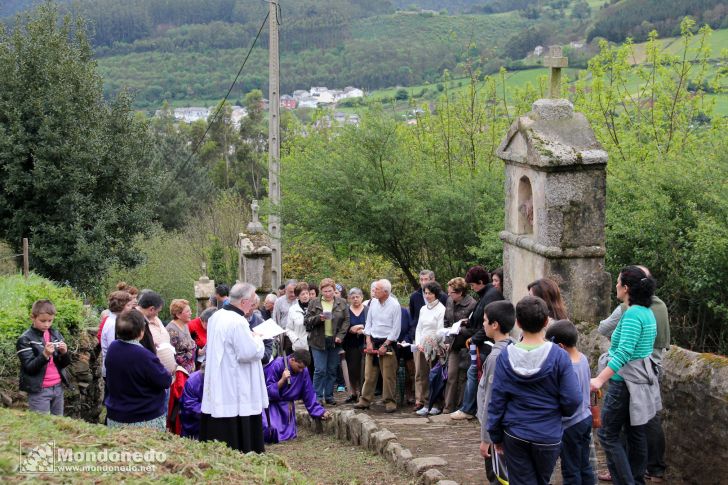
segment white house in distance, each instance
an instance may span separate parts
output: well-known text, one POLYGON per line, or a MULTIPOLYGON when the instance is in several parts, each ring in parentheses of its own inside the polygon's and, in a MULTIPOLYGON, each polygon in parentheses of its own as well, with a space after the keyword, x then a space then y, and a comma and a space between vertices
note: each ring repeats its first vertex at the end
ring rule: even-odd
POLYGON ((208 108, 198 107, 191 107, 187 108, 177 108, 173 110, 173 114, 176 120, 185 122, 186 123, 192 123, 199 120, 207 120, 210 114, 210 110, 208 108))
POLYGON ((297 90, 292 93, 291 98, 297 102, 297 107, 302 108, 315 108, 321 105, 333 104, 344 99, 360 97, 364 96, 363 90, 355 87, 349 86, 341 90, 333 90, 326 87, 318 86, 313 86, 309 91, 301 90, 297 90))

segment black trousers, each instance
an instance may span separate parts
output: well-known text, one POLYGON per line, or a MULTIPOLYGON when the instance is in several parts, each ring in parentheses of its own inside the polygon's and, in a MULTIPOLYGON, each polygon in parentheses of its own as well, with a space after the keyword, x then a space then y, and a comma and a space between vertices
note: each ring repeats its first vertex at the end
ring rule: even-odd
POLYGON ((258 453, 265 453, 262 420, 262 414, 249 416, 240 416, 225 418, 215 418, 208 414, 203 413, 201 417, 200 430, 200 441, 217 441, 224 442, 230 448, 246 453, 252 451, 258 453))

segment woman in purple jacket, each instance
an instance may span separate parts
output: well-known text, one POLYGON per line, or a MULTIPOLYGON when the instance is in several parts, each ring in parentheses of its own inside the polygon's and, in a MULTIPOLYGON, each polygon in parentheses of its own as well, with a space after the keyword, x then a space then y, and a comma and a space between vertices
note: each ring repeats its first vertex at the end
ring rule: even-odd
POLYGON ((203 392, 205 363, 203 362, 201 369, 191 374, 186 383, 180 400, 181 404, 181 409, 180 414, 182 427, 181 436, 195 439, 199 439, 199 430, 201 418, 201 407, 203 392))

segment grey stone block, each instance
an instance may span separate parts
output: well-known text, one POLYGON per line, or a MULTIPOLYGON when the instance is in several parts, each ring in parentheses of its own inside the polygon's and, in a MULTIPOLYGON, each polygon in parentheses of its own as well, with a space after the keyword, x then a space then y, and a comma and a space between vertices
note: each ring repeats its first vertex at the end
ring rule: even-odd
POLYGON ((420 475, 429 469, 434 467, 441 466, 446 466, 448 463, 444 458, 436 456, 430 456, 428 457, 423 457, 415 458, 408 462, 406 467, 408 472, 414 475, 420 475))
POLYGON ((349 424, 350 420, 354 417, 354 413, 351 409, 346 411, 340 411, 337 416, 338 425, 337 432, 337 438, 343 440, 351 441, 351 436, 349 424))
POLYGON ((409 462, 413 459, 413 455, 409 449, 405 448, 400 445, 399 447, 392 450, 395 459, 394 461, 397 466, 405 471, 409 462))
POLYGON ((422 475, 422 482, 426 485, 433 485, 439 482, 446 477, 438 470, 434 468, 425 471, 422 475))
POLYGON ((368 447, 374 433, 378 431, 378 427, 374 421, 367 421, 362 423, 361 430, 360 442, 360 446, 368 447))
POLYGON ((565 99, 538 99, 532 106, 534 117, 537 119, 548 121, 552 120, 569 119, 573 117, 574 111, 574 107, 572 103, 565 99))
POLYGON ((361 440, 361 428, 362 424, 361 415, 355 415, 350 419, 348 423, 350 440, 354 445, 359 445, 361 440))
POLYGON ((369 443, 369 448, 375 451, 379 454, 384 454, 384 450, 387 444, 391 441, 396 440, 396 435, 387 429, 382 429, 372 434, 371 439, 369 443))

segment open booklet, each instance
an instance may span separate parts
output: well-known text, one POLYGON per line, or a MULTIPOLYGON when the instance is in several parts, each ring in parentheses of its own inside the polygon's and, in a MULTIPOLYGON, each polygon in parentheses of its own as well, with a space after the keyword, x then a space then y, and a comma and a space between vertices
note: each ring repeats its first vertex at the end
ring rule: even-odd
MULTIPOLYGON (((463 319, 454 323, 451 327, 447 328, 442 328, 437 332, 440 337, 445 337, 459 334, 463 322, 467 322, 467 319, 463 319)), ((413 346, 411 347, 416 347, 415 345, 410 343, 404 342, 398 342, 398 345, 402 347, 413 346)))
POLYGON ((272 339, 285 332, 285 329, 281 328, 273 319, 269 319, 250 330, 253 332, 261 336, 264 340, 272 339))

